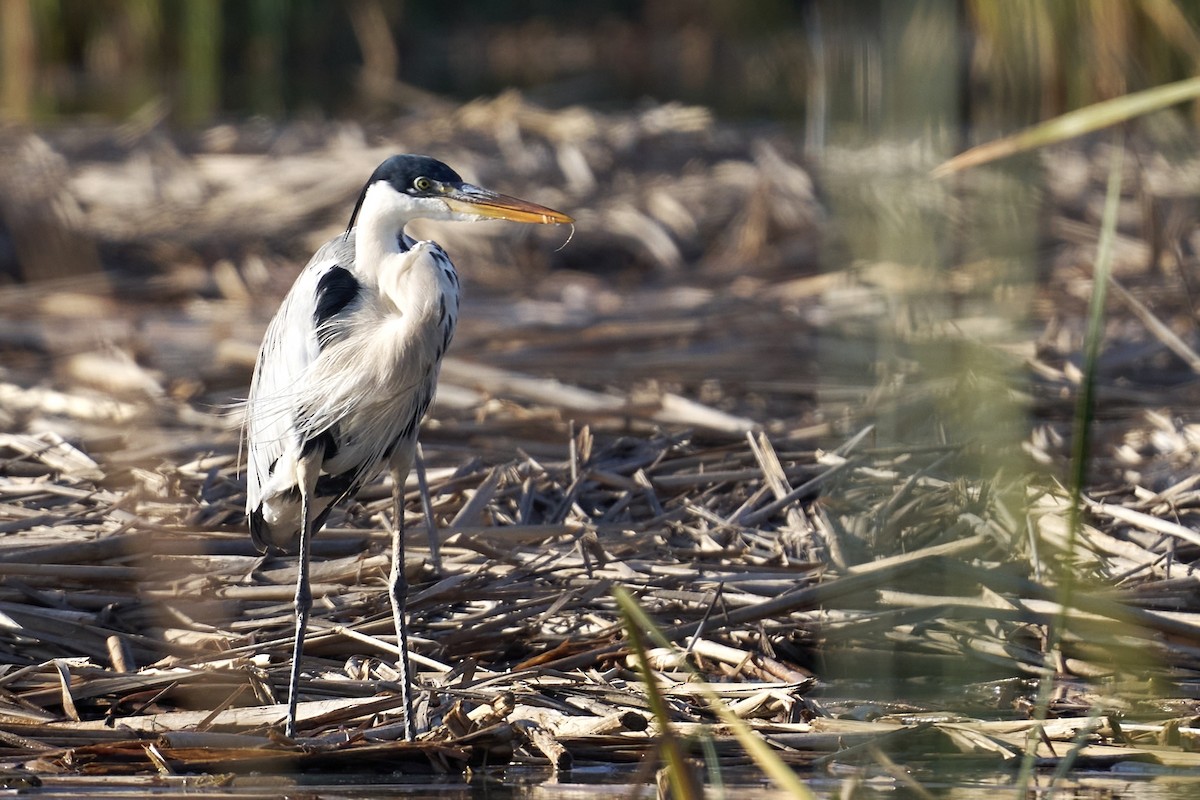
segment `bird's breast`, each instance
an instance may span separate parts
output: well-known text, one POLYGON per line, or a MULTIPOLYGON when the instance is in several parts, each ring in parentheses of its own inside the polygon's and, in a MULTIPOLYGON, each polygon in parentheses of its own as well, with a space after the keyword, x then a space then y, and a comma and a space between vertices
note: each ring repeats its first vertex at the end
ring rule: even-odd
POLYGON ((332 430, 337 446, 332 455, 327 448, 321 470, 332 475, 381 464, 398 442, 414 440, 421 420, 433 399, 440 363, 455 331, 458 309, 458 283, 453 267, 439 246, 421 242, 408 251, 387 256, 374 276, 361 275, 361 302, 346 319, 340 336, 330 340, 311 369, 308 384, 312 386, 311 413, 302 427, 314 433, 332 430))
POLYGON ((448 313, 457 312, 458 292, 457 272, 441 247, 431 242, 419 242, 407 251, 393 254, 386 259, 380 272, 378 285, 381 298, 393 314, 410 319, 415 324, 441 324, 448 313))
POLYGON ((456 326, 459 302, 458 278, 453 266, 441 247, 431 242, 418 242, 407 251, 390 255, 384 260, 378 276, 376 306, 379 317, 373 335, 383 361, 399 372, 398 378, 410 380, 424 372, 435 371, 449 344, 456 326))

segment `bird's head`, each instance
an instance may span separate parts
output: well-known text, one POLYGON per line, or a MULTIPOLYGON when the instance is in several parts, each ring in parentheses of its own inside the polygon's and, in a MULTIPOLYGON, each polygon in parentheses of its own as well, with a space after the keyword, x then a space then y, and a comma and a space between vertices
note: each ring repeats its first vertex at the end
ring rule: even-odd
POLYGON ((355 227, 361 213, 392 217, 401 225, 411 220, 421 218, 437 220, 474 221, 492 219, 502 219, 525 223, 548 224, 573 222, 572 218, 553 209, 466 183, 456 172, 442 162, 427 156, 415 155, 396 155, 385 160, 373 173, 360 194, 349 222, 347 233, 355 227))

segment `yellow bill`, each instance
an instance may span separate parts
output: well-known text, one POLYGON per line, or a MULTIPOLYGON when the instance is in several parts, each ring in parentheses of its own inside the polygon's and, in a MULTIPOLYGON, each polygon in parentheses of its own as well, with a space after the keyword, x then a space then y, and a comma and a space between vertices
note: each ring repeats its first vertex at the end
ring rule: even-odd
POLYGON ((544 224, 568 224, 575 221, 572 217, 547 207, 518 198, 498 193, 469 184, 464 183, 448 190, 442 198, 450 209, 455 212, 489 218, 502 219, 521 223, 544 224))

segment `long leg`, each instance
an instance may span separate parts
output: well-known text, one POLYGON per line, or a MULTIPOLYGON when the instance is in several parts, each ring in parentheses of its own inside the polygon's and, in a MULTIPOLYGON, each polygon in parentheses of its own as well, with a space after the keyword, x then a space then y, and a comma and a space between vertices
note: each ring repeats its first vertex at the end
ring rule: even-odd
POLYGON ((418 443, 414 461, 421 497, 423 510, 425 515, 430 551, 430 559, 435 574, 441 576, 442 565, 440 553, 440 542, 435 520, 426 474, 422 449, 418 443))
POLYGON ((409 585, 405 574, 404 516, 404 488, 407 476, 407 469, 392 468, 391 473, 393 489, 392 567, 390 585, 390 593, 398 647, 397 668, 400 674, 401 696, 404 714, 404 734, 407 741, 415 739, 415 725, 413 717, 413 687, 408 655, 406 605, 409 585))
POLYGON ((312 501, 324 448, 319 446, 316 452, 300 459, 297 466, 297 481, 301 496, 301 521, 297 584, 295 598, 295 637, 289 682, 288 707, 285 732, 288 737, 295 737, 299 681, 304 638, 312 605, 312 598, 309 573, 309 566, 313 516, 312 511, 312 501))

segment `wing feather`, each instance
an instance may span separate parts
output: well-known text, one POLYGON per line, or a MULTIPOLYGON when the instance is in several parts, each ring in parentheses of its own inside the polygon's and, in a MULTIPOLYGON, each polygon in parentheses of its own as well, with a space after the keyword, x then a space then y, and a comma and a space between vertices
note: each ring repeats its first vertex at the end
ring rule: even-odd
POLYGON ((352 263, 354 255, 354 232, 349 237, 339 236, 329 241, 316 252, 297 278, 268 327, 256 365, 246 409, 247 450, 247 511, 253 511, 261 503, 273 467, 289 448, 299 448, 297 421, 299 398, 303 395, 305 375, 331 334, 332 328, 318 325, 318 310, 323 320, 346 305, 345 295, 334 297, 319 288, 333 270, 343 269, 352 263))

